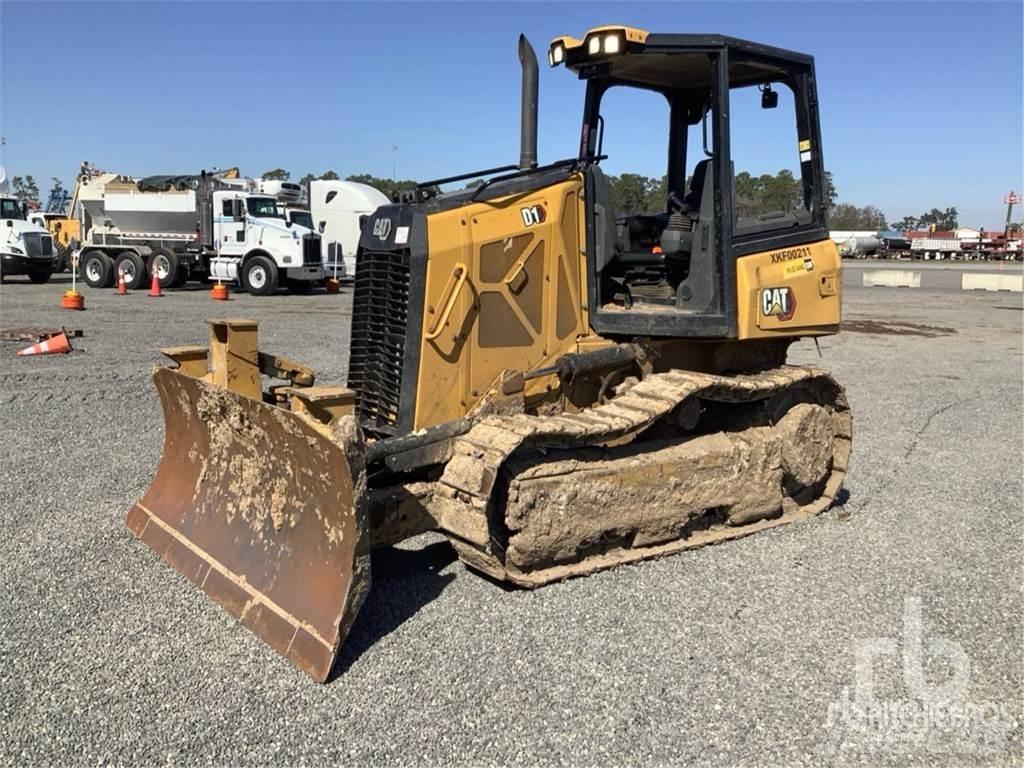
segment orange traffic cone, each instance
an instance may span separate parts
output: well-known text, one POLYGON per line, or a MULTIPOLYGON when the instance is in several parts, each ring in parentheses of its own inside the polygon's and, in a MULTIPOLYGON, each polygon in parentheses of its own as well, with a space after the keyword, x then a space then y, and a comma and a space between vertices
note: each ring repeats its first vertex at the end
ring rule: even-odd
POLYGON ((212 300, 229 300, 229 290, 227 286, 219 282, 217 282, 211 289, 210 294, 212 300))
POLYGON ((152 276, 151 287, 148 296, 151 297, 161 297, 163 296, 158 276, 154 271, 152 276))
POLYGON ((117 291, 116 291, 118 295, 126 295, 128 292, 125 280, 123 271, 119 271, 118 274, 117 291))
POLYGON ((40 355, 44 354, 67 353, 73 350, 66 335, 62 330, 62 332, 43 341, 21 350, 17 352, 17 356, 40 355))

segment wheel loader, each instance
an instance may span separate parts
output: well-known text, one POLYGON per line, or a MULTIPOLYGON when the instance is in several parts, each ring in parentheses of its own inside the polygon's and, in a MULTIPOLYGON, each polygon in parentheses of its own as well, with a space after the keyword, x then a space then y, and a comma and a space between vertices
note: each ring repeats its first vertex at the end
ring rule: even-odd
POLYGON ((659 34, 622 26, 605 26, 551 42, 547 60, 574 72, 585 85, 579 152, 569 159, 539 166, 536 153, 538 66, 532 46, 521 36, 522 112, 520 163, 428 182, 367 217, 357 253, 347 387, 317 386, 312 369, 258 348, 256 322, 239 319, 211 321, 210 345, 162 350, 174 362, 153 372, 165 416, 165 448, 153 484, 127 515, 127 528, 278 652, 318 681, 326 680, 370 586, 370 551, 433 529, 446 537, 466 566, 491 578, 528 588, 762 531, 826 511, 841 489, 851 449, 851 417, 842 387, 822 370, 785 364, 791 342, 839 331, 842 266, 826 227, 825 187, 813 59, 809 56, 719 35, 659 34), (618 212, 603 168, 604 97, 622 88, 661 95, 669 113, 665 206, 653 212, 618 212), (760 90, 762 107, 776 107, 780 91, 792 95, 801 194, 782 210, 755 214, 738 208, 731 154, 732 98, 760 90), (480 178, 477 186, 442 194, 442 185, 480 178))

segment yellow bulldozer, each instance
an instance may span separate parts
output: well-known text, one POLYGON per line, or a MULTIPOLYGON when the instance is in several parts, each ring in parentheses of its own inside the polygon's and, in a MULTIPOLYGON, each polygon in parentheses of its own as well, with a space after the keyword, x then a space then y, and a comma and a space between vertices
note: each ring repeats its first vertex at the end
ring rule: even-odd
POLYGON ((822 370, 785 364, 791 342, 839 331, 842 266, 826 227, 826 188, 812 57, 719 35, 661 34, 608 25, 550 43, 548 63, 572 70, 586 85, 578 155, 546 166, 536 163, 538 61, 528 41, 521 36, 522 114, 520 163, 425 183, 367 218, 357 253, 347 387, 316 386, 312 369, 259 349, 254 321, 212 321, 209 345, 163 350, 175 363, 153 372, 165 415, 165 451, 152 486, 127 515, 127 528, 281 654, 318 681, 325 680, 370 586, 370 551, 431 529, 444 535, 469 569, 527 588, 749 534, 828 510, 842 487, 851 448, 851 417, 842 387, 822 370), (605 98, 623 89, 661 95, 669 107, 665 208, 651 213, 617 214, 608 178, 602 173, 605 98), (782 210, 750 214, 738 204, 730 146, 734 115, 729 99, 759 91, 762 108, 775 108, 780 92, 792 101, 800 195, 782 210), (443 194, 445 184, 481 178, 482 184, 443 194))

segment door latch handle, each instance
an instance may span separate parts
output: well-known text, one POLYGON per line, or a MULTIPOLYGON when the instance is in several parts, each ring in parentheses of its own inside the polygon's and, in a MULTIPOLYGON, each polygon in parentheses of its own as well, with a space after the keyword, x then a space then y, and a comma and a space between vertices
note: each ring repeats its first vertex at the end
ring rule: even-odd
POLYGON ((522 282, 519 278, 522 276, 525 265, 525 261, 521 259, 517 261, 508 275, 504 280, 505 285, 515 294, 522 288, 522 282))

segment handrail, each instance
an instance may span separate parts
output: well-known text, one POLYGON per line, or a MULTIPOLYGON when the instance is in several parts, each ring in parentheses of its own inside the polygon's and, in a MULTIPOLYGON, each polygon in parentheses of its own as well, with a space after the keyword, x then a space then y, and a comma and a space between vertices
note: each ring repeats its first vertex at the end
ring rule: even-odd
POLYGON ((457 262, 445 290, 445 297, 442 302, 444 306, 425 336, 426 341, 433 341, 441 335, 449 319, 457 299, 468 278, 468 270, 464 264, 457 262))
POLYGON ((579 158, 572 158, 554 162, 550 164, 530 169, 519 169, 515 172, 499 176, 493 177, 484 181, 484 183, 476 187, 470 198, 471 201, 476 201, 478 195, 493 183, 509 180, 528 175, 546 172, 552 170, 562 167, 574 169, 579 162, 579 158))
POLYGON ((432 186, 438 186, 456 181, 485 176, 512 170, 518 169, 518 165, 506 165, 498 167, 443 178, 422 182, 417 184, 415 189, 420 189, 432 186))

